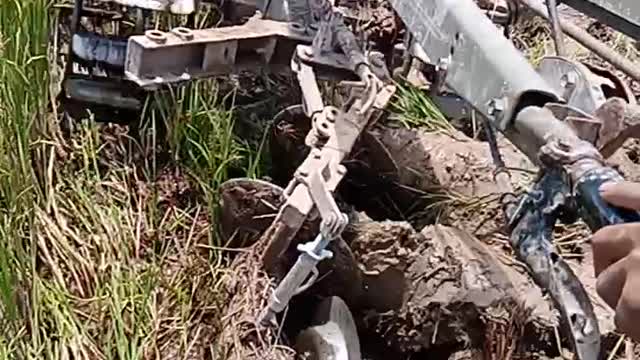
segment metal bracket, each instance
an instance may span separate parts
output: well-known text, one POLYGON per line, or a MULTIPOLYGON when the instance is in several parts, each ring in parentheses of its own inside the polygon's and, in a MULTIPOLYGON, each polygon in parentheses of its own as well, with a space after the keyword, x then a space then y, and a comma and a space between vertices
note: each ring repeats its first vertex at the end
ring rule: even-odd
POLYGON ((596 80, 605 81, 601 78, 597 77, 583 65, 574 62, 566 58, 554 56, 550 56, 542 59, 537 70, 541 75, 554 90, 557 94, 562 94, 563 99, 571 106, 576 108, 588 114, 594 113, 606 100, 600 84, 596 84, 596 80))
POLYGON ((183 29, 171 32, 153 31, 143 35, 129 37, 125 73, 127 77, 143 87, 153 87, 164 84, 188 81, 193 79, 224 75, 244 70, 262 69, 276 72, 289 70, 292 55, 296 46, 301 43, 311 43, 313 35, 304 28, 297 28, 288 23, 262 19, 258 14, 242 25, 219 28, 196 30, 183 29))
POLYGON ((446 83, 452 90, 472 104, 475 109, 493 121, 498 129, 504 130, 509 127, 517 110, 525 100, 541 106, 549 100, 556 101, 559 96, 533 68, 519 51, 500 33, 498 29, 477 5, 471 0, 448 1, 444 0, 427 1, 419 0, 390 0, 391 3, 417 42, 431 59, 450 59, 447 70, 446 83), (492 101, 498 98, 506 100, 504 110, 499 112, 490 112, 492 101))

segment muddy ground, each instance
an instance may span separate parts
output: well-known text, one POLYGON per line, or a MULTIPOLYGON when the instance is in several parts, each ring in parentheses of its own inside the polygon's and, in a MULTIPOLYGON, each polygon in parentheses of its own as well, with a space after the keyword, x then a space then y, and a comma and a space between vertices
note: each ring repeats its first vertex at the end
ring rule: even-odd
MULTIPOLYGON (((337 198, 352 220, 340 241, 331 246, 337 258, 321 264, 321 279, 305 294, 294 299, 289 313, 282 319, 283 333, 293 337, 301 329, 318 297, 337 295, 344 299, 354 313, 360 334, 365 359, 558 359, 570 356, 569 344, 559 331, 558 320, 549 299, 533 282, 510 248, 499 199, 503 192, 492 179, 493 165, 488 144, 480 139, 470 137, 466 127, 446 133, 432 133, 417 129, 398 128, 383 122, 363 136, 347 161, 348 175, 339 188, 337 198)), ((632 349, 617 346, 620 338, 613 323, 613 312, 596 295, 589 246, 585 243, 590 233, 582 223, 557 226, 555 233, 558 250, 568 261, 585 286, 594 305, 603 337, 604 354, 608 354, 615 346, 617 353, 631 354, 632 349)), ((307 154, 302 140, 309 129, 308 123, 297 115, 277 117, 271 140, 271 151, 279 160, 271 173, 275 182, 284 187, 295 169, 307 154)), ((511 172, 511 180, 516 190, 524 190, 535 176, 536 168, 514 146, 499 137, 499 147, 511 172)), ((608 160, 630 180, 640 180, 637 164, 639 160, 640 142, 630 140, 608 160)), ((255 262, 255 249, 265 245, 258 243, 247 257, 238 257, 233 266, 244 267, 248 258, 255 262)), ((539 23, 534 23, 535 32, 548 37, 548 29, 539 23)), ((607 68, 599 59, 587 55, 583 61, 607 68)), ((282 261, 291 265, 297 253, 290 250, 282 261)), ((579 16, 576 21, 588 21, 591 32, 604 28, 579 16)), ((254 336, 239 341, 245 346, 256 343, 254 336)), ((605 28, 604 33, 593 33, 606 40, 611 31, 605 28)), ((615 72, 634 89, 637 84, 615 72)), ((309 239, 308 233, 295 240, 301 242, 309 239)), ((516 30, 519 40, 530 38, 516 30)), ((271 217, 276 214, 272 209, 265 212, 271 217)), ((232 300, 243 296, 241 292, 232 296, 232 300)), ((263 227, 251 221, 252 226, 263 227)))

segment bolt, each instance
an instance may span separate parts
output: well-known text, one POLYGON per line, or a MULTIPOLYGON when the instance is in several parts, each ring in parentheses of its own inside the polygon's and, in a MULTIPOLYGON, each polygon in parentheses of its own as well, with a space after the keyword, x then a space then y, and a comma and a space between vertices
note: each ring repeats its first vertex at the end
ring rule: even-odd
POLYGON ((338 165, 337 168, 337 173, 341 176, 345 175, 347 171, 345 166, 343 165, 338 165))
POLYGON ((441 58, 438 60, 437 67, 440 70, 445 70, 447 69, 450 62, 449 58, 441 58))
POLYGON ((561 79, 561 86, 564 88, 572 88, 576 86, 578 79, 578 74, 574 71, 570 71, 562 76, 561 79))
POLYGON ((299 170, 298 172, 301 177, 307 177, 309 175, 308 171, 304 170, 299 170))
POLYGON ((315 160, 316 159, 320 159, 321 157, 321 151, 318 149, 313 149, 312 154, 315 160))
POLYGON ((333 123, 336 121, 336 117, 338 113, 338 111, 336 108, 332 107, 327 107, 325 113, 325 117, 328 122, 333 123))
POLYGON ((504 99, 500 98, 493 98, 495 99, 491 99, 488 105, 488 114, 493 117, 497 119, 501 117, 504 112, 505 108, 505 103, 504 99))
POLYGON ((306 47, 303 52, 304 54, 305 55, 311 58, 314 56, 313 51, 314 50, 310 47, 306 47))

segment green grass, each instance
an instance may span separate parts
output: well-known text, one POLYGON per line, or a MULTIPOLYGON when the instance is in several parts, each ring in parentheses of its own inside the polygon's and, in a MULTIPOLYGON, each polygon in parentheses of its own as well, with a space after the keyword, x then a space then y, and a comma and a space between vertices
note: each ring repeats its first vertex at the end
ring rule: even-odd
POLYGON ((407 128, 419 128, 426 131, 433 132, 439 131, 450 132, 455 129, 424 91, 413 86, 408 84, 397 84, 397 92, 390 108, 392 115, 389 119, 407 128))
MULTIPOLYGON (((35 142, 34 137, 42 138, 47 130, 45 119, 46 91, 48 84, 46 50, 48 23, 46 12, 46 1, 42 0, 21 1, 4 1, 0 3, 0 75, 0 262, 0 292, 2 300, 2 315, 5 343, 14 344, 13 335, 21 330, 12 323, 18 316, 17 299, 28 289, 20 289, 19 285, 31 277, 30 270, 34 267, 31 263, 32 255, 30 246, 34 239, 28 230, 32 225, 33 207, 44 200, 44 195, 36 182, 37 173, 32 164, 46 154, 47 144, 35 142)), ((13 352, 3 351, 8 354, 13 352)))
POLYGON ((233 111, 223 109, 215 81, 200 81, 155 97, 146 112, 140 140, 132 139, 118 126, 102 126, 89 122, 77 127, 69 139, 61 139, 55 117, 49 111, 49 78, 47 48, 50 25, 48 0, 0 1, 0 359, 104 359, 201 358, 213 350, 221 305, 218 292, 219 270, 225 259, 215 247, 218 243, 213 218, 217 209, 216 188, 231 176, 262 176, 261 144, 248 144, 233 133, 235 123, 233 111))

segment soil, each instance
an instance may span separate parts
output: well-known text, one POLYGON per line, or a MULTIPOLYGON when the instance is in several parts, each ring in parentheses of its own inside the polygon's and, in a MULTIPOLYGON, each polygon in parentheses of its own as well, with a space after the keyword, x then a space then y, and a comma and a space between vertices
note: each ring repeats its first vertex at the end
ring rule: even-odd
POLYGON ((219 189, 221 213, 219 218, 221 235, 226 247, 237 249, 251 246, 260 238, 261 234, 273 221, 284 199, 281 188, 269 183, 246 179, 234 179, 223 184, 219 189))
MULTIPOLYGON (((364 289, 358 297, 360 280, 350 266, 346 277, 354 280, 347 302, 359 319, 361 332, 381 341, 394 358, 421 353, 447 353, 436 358, 471 355, 454 350, 466 346, 490 356, 505 356, 488 358, 545 358, 531 355, 541 351, 551 358, 559 355, 555 343, 554 327, 557 321, 548 300, 533 283, 523 267, 514 258, 503 227, 505 222, 498 199, 504 191, 493 182, 491 157, 487 143, 470 139, 461 133, 443 134, 379 126, 365 136, 346 163, 359 171, 349 172, 339 197, 361 211, 343 236, 351 251, 344 259, 354 258, 362 275, 364 289), (414 215, 422 205, 427 213, 439 212, 439 216, 410 222, 381 220, 380 199, 372 200, 372 195, 381 189, 381 183, 395 185, 384 189, 385 195, 396 200, 395 204, 417 204, 425 194, 440 194, 450 197, 445 201, 425 201, 413 209, 414 215), (488 339, 493 347, 488 349, 481 346, 488 339), (383 180, 376 179, 375 174, 381 174, 383 180)), ((578 243, 562 250, 577 255, 568 261, 592 297, 604 339, 614 335, 612 312, 596 295, 589 248, 578 243)), ((516 188, 527 188, 535 174, 535 168, 513 145, 499 137, 499 146, 516 188)), ((554 235, 568 242, 587 238, 589 233, 583 223, 560 225, 554 235)), ((632 171, 635 165, 628 157, 637 147, 637 140, 631 140, 609 159, 622 170, 632 171)), ((334 288, 323 287, 322 296, 343 290, 345 281, 334 288)), ((299 145, 288 138, 285 149, 297 149, 299 145)))

